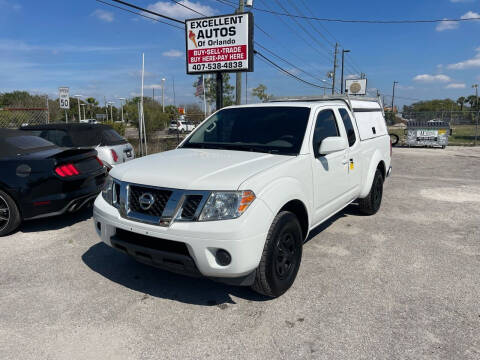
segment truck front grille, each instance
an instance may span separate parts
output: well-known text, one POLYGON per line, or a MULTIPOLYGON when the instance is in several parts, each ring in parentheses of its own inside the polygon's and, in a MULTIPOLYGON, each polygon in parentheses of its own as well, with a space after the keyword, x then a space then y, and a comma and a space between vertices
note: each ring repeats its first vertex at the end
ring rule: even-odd
POLYGON ((181 215, 181 219, 186 220, 192 220, 194 217, 199 205, 202 200, 203 196, 201 195, 187 195, 185 201, 184 201, 181 215))
POLYGON ((131 211, 156 217, 161 217, 171 195, 172 191, 168 190, 151 188, 132 185, 131 184, 129 194, 129 206, 131 211), (151 195, 153 199, 153 203, 150 207, 146 208, 140 204, 140 198, 146 194, 151 195))

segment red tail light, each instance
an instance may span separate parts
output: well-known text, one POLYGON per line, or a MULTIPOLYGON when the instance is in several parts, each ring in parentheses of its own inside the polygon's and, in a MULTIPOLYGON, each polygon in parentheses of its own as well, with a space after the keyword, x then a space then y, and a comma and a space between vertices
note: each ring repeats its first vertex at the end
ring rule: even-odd
POLYGON ((100 165, 101 166, 103 167, 104 165, 102 161, 102 160, 97 157, 96 158, 97 161, 100 165))
POLYGON ((111 153, 113 158, 113 161, 116 162, 118 161, 118 156, 116 152, 114 151, 116 150, 111 149, 111 153))
POLYGON ((76 167, 72 164, 63 164, 65 165, 61 165, 56 168, 55 169, 56 174, 60 176, 61 177, 68 177, 78 175, 80 174, 76 167))

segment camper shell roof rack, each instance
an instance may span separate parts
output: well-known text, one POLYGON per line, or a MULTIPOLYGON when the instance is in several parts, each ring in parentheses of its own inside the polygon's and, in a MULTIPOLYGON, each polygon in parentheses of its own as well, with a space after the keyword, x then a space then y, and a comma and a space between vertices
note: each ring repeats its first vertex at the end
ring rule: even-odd
POLYGON ((348 95, 335 94, 337 95, 301 96, 292 96, 274 97, 270 98, 267 102, 271 103, 278 102, 310 102, 333 101, 340 101, 344 102, 352 112, 373 111, 381 111, 384 115, 384 109, 383 104, 380 97, 376 98, 372 97, 357 96, 353 97, 348 95), (352 104, 351 100, 358 101, 373 102, 379 105, 381 109, 358 109, 354 108, 352 104))

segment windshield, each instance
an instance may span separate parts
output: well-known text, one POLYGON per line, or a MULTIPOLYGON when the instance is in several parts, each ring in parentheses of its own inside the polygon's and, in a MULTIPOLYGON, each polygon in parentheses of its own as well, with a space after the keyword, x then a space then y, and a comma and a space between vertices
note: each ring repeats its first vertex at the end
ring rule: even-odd
POLYGON ((220 111, 211 117, 193 133, 181 147, 186 148, 200 148, 263 152, 285 155, 298 155, 302 144, 310 113, 310 109, 305 107, 265 107, 252 107, 225 109, 220 111))

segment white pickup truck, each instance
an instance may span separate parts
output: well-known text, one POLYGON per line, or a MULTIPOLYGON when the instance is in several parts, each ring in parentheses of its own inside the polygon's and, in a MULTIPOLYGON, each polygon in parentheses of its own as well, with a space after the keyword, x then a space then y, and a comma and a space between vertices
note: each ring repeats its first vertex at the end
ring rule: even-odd
POLYGON ((384 181, 391 173, 391 146, 381 104, 374 99, 351 99, 340 96, 336 98, 300 99, 224 108, 208 118, 174 150, 147 156, 115 167, 111 172, 104 190, 94 203, 94 223, 98 234, 105 243, 145 263, 175 272, 196 276, 203 276, 231 284, 252 286, 254 290, 271 297, 280 296, 294 283, 301 261, 302 246, 310 231, 351 203, 357 201, 365 214, 374 214, 380 209, 384 181))

